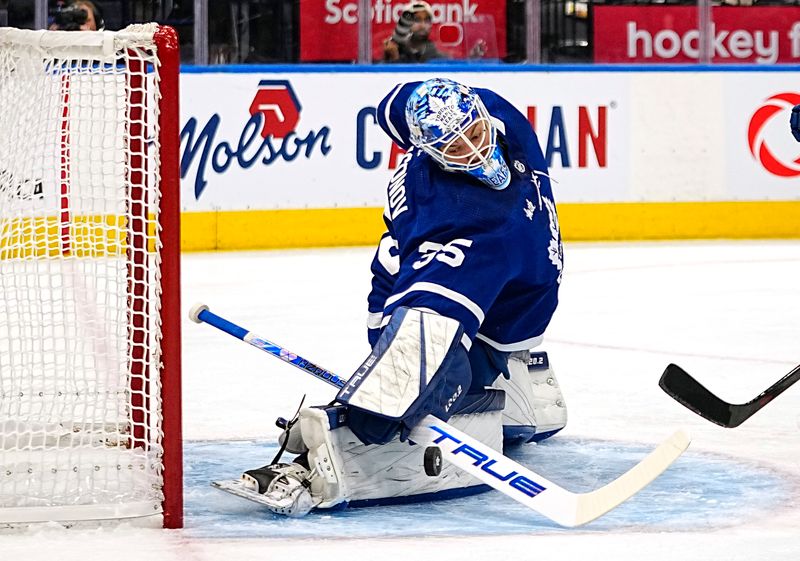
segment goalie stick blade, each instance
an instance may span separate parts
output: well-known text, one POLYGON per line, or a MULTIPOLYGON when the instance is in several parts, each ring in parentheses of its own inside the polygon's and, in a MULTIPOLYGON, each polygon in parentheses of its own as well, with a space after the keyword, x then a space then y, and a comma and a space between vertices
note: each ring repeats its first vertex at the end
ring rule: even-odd
POLYGON ((411 432, 410 439, 419 444, 432 444, 440 447, 444 459, 497 490, 563 526, 570 527, 580 526, 592 521, 618 506, 637 493, 667 469, 687 448, 691 439, 685 431, 679 430, 662 443, 643 460, 621 476, 605 486, 587 493, 573 493, 559 486, 486 445, 433 416, 428 416, 411 432))
POLYGON ((659 382, 659 386, 669 395, 693 412, 710 421, 725 428, 736 428, 800 379, 800 366, 796 367, 789 373, 749 402, 741 404, 732 404, 721 399, 711 392, 680 367, 674 364, 669 364, 665 370, 659 382))

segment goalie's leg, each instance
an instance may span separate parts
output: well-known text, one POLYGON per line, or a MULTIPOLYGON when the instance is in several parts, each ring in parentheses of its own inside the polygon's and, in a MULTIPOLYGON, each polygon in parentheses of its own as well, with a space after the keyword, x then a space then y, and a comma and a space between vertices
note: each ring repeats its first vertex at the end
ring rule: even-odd
MULTIPOLYGON (((315 508, 322 509, 346 506, 367 506, 424 501, 468 495, 488 490, 481 482, 450 464, 437 464, 434 455, 423 446, 413 445, 396 437, 386 444, 370 445, 362 443, 348 427, 348 409, 341 405, 305 408, 300 411, 298 421, 291 428, 287 448, 302 453, 289 464, 274 464, 244 472, 241 482, 250 490, 261 495, 258 501, 277 513, 292 516, 301 516, 315 508)), ((488 390, 481 395, 469 396, 463 413, 451 416, 451 424, 498 450, 502 447, 501 418, 505 395, 500 390, 488 390)))
POLYGON ((492 387, 506 391, 506 404, 503 414, 503 432, 505 445, 540 441, 553 435, 563 428, 567 421, 567 411, 565 401, 546 353, 538 352, 519 351, 511 354, 508 361, 508 371, 511 377, 498 376, 492 387))

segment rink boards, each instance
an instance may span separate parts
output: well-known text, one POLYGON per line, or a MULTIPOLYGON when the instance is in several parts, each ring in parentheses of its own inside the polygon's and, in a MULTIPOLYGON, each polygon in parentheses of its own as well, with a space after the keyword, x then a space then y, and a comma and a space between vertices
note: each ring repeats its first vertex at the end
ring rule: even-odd
POLYGON ((376 124, 376 108, 381 98, 400 82, 443 76, 500 92, 525 115, 537 133, 550 168, 563 232, 566 240, 728 238, 800 238, 797 217, 800 207, 800 145, 792 138, 787 124, 792 105, 800 103, 800 72, 784 67, 566 67, 448 66, 378 67, 368 71, 346 66, 227 67, 223 70, 185 68, 181 80, 181 190, 184 250, 241 249, 373 244, 381 235, 384 193, 401 153, 376 124))

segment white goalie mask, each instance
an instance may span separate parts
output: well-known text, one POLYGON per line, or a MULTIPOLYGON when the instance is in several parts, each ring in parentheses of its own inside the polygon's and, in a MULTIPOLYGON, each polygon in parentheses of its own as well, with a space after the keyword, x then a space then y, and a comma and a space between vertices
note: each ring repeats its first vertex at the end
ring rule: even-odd
POLYGON ((497 143, 497 131, 483 102, 474 90, 451 80, 438 78, 425 81, 414 90, 406 105, 406 120, 409 127, 411 143, 429 154, 445 171, 461 171, 473 176, 492 189, 501 190, 508 186, 511 178, 509 168, 497 143))

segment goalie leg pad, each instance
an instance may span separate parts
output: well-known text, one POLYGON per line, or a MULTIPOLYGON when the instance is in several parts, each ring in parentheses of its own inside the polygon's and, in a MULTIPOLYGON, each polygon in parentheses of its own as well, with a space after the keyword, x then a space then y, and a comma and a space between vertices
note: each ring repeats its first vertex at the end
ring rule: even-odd
MULTIPOLYGON (((310 480, 309 490, 317 509, 326 509, 348 504, 352 506, 367 506, 432 499, 482 491, 484 487, 481 482, 446 462, 437 476, 426 475, 424 467, 426 447, 403 442, 397 437, 383 445, 366 445, 348 427, 349 410, 346 406, 335 406, 307 408, 300 411, 300 422, 305 445, 308 449, 308 463, 314 475, 310 480)), ((452 416, 450 423, 499 451, 502 449, 502 409, 505 397, 501 391, 488 390, 461 414, 452 416)))
POLYGON ((279 444, 288 452, 294 454, 301 454, 307 452, 305 445, 302 438, 300 423, 294 420, 290 422, 280 417, 277 423, 279 427, 285 430, 279 437, 279 444))
POLYGON ((344 470, 342 458, 339 449, 346 444, 334 438, 331 429, 331 420, 325 408, 303 408, 299 415, 299 424, 304 443, 308 451, 307 459, 310 469, 315 471, 318 476, 312 480, 312 484, 310 490, 320 508, 331 508, 347 500, 347 494, 346 480, 342 476, 344 470))
POLYGON ((508 361, 509 379, 499 376, 492 386, 506 392, 506 406, 503 413, 503 425, 504 437, 507 444, 515 444, 539 441, 554 435, 567 424, 567 410, 564 398, 546 353, 521 351, 512 353, 508 361))

